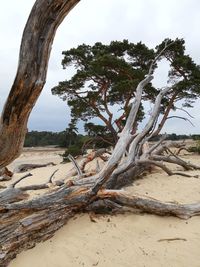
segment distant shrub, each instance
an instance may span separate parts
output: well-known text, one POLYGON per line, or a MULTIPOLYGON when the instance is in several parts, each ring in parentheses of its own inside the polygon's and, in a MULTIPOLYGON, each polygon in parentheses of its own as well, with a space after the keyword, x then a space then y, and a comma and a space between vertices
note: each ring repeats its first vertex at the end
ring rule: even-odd
POLYGON ((69 146, 67 150, 62 154, 63 160, 65 162, 69 162, 68 156, 69 154, 73 156, 74 157, 78 156, 82 154, 81 148, 82 148, 79 144, 76 144, 69 146))
POLYGON ((190 152, 200 154, 200 141, 199 139, 196 143, 196 145, 194 146, 189 147, 188 150, 190 152))

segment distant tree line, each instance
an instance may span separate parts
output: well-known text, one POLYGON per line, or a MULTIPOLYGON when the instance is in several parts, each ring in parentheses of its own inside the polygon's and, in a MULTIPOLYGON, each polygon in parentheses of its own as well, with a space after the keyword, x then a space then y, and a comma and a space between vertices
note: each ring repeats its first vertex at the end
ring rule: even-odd
MULTIPOLYGON (((41 132, 37 131, 32 131, 27 133, 24 146, 26 147, 49 146, 56 146, 66 148, 73 146, 78 146, 79 148, 85 144, 83 143, 88 143, 89 147, 90 148, 94 147, 94 142, 90 142, 91 138, 93 137, 101 137, 101 132, 99 128, 95 129, 95 127, 90 127, 86 133, 84 135, 76 133, 75 131, 70 131, 68 127, 65 131, 58 132, 42 131, 41 132)), ((187 139, 200 140, 200 134, 188 135, 183 134, 177 135, 179 134, 171 133, 173 134, 168 134, 166 139, 169 140, 180 140, 187 139)), ((105 147, 109 145, 107 143, 103 144, 103 138, 102 140, 99 138, 99 143, 95 141, 95 145, 98 147, 105 147)), ((160 137, 161 136, 157 136, 153 138, 152 137, 152 141, 157 141, 160 137)), ((87 130, 86 126, 84 130, 87 130)))
MULTIPOLYGON (((166 140, 170 140, 174 141, 183 140, 189 139, 196 140, 200 140, 200 134, 190 135, 181 134, 179 135, 175 133, 171 133, 173 134, 167 134, 166 140)), ((161 135, 157 135, 157 136, 151 138, 151 141, 158 141, 161 137, 161 135)))
POLYGON ((63 147, 65 148, 75 144, 78 143, 83 136, 74 132, 70 132, 67 130, 59 132, 40 131, 42 132, 36 131, 32 131, 27 133, 26 136, 24 146, 27 147, 48 146, 54 146, 63 147))

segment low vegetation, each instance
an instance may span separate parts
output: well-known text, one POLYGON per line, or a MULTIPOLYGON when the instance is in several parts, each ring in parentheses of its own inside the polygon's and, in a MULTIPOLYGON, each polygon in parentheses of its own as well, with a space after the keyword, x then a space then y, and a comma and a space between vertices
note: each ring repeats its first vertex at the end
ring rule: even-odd
POLYGON ((196 143, 194 146, 190 146, 188 149, 189 152, 200 154, 200 140, 196 141, 196 143))

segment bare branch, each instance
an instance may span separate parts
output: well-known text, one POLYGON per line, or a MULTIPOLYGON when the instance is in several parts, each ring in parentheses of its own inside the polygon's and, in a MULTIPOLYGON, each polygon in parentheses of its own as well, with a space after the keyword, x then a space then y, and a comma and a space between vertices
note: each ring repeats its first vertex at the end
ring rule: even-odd
POLYGON ((52 182, 53 177, 58 170, 58 169, 54 171, 49 178, 48 183, 53 183, 53 180, 52 182))
POLYGON ((162 163, 158 162, 157 162, 153 160, 145 159, 147 160, 139 160, 138 159, 137 164, 139 163, 140 164, 144 164, 153 165, 157 166, 166 172, 169 176, 173 175, 173 172, 162 163))
POLYGON ((31 173, 29 173, 25 175, 20 178, 9 186, 10 187, 14 188, 19 182, 28 177, 33 176, 31 173))
POLYGON ((158 162, 154 160, 150 160, 146 159, 148 160, 139 160, 138 162, 139 164, 143 164, 154 165, 160 168, 164 171, 170 176, 174 175, 178 175, 190 178, 199 178, 199 176, 197 175, 190 175, 185 173, 179 172, 172 172, 167 166, 160 162, 158 162))
POLYGON ((124 191, 120 190, 102 190, 98 192, 98 196, 101 200, 105 198, 118 203, 119 205, 123 206, 132 207, 132 208, 140 210, 142 212, 144 212, 156 214, 162 216, 175 216, 182 219, 187 219, 193 216, 195 216, 200 215, 200 203, 188 204, 166 203, 164 203, 158 200, 152 198, 140 196, 132 196, 125 193, 124 191))
POLYGON ((96 173, 100 172, 100 167, 98 159, 96 161, 96 173))
POLYGON ((22 191, 30 191, 28 190, 32 191, 33 190, 34 191, 44 189, 48 189, 49 187, 47 183, 42 183, 44 184, 33 185, 29 185, 18 188, 22 191))
POLYGON ((26 164, 22 164, 18 166, 14 169, 14 172, 18 173, 25 172, 29 170, 32 170, 33 169, 45 167, 50 165, 54 166, 57 165, 52 162, 47 162, 49 163, 41 164, 30 163, 26 164))
POLYGON ((179 155, 181 151, 185 150, 185 151, 189 152, 189 150, 185 147, 181 147, 177 150, 176 155, 179 155))
POLYGON ((161 146, 159 145, 163 143, 162 142, 166 139, 167 135, 168 134, 164 134, 158 142, 150 147, 149 150, 147 150, 146 154, 150 154, 159 146, 161 146))
POLYGON ((103 92, 103 104, 106 112, 109 118, 109 122, 111 123, 112 122, 113 114, 113 112, 112 114, 108 107, 107 98, 107 94, 108 86, 110 86, 106 83, 102 86, 104 86, 104 88, 100 90, 103 92))
POLYGON ((152 159, 156 161, 162 161, 171 163, 176 164, 182 166, 185 170, 200 169, 200 166, 195 165, 189 162, 187 162, 177 157, 168 156, 158 155, 152 154, 150 157, 150 159, 152 159))
MULTIPOLYGON (((47 184, 53 184, 53 183, 52 179, 55 174, 58 170, 58 169, 54 171, 51 175, 46 183, 35 185, 29 185, 20 187, 18 188, 22 191, 35 190, 39 190, 49 188, 49 185, 47 184)), ((17 184, 22 180, 30 176, 32 176, 32 174, 31 173, 27 174, 19 179, 9 187, 14 188, 16 184, 17 184)))
POLYGON ((164 48, 161 50, 152 62, 149 69, 149 73, 147 74, 152 75, 153 73, 153 67, 154 65, 162 55, 166 49, 174 43, 175 42, 168 43, 168 41, 166 40, 164 48))
POLYGON ((176 90, 172 95, 164 112, 164 114, 159 124, 158 125, 157 129, 154 132, 153 136, 157 136, 159 134, 163 127, 172 108, 174 101, 175 101, 178 94, 178 93, 176 90))
POLYGON ((194 117, 186 110, 182 108, 175 107, 175 109, 180 110, 186 113, 189 117, 194 119, 194 117))
POLYGON ((83 174, 78 164, 72 155, 70 155, 69 153, 68 158, 73 164, 80 178, 81 177, 83 176, 83 174))
POLYGON ((187 118, 179 116, 174 116, 176 115, 167 117, 167 119, 177 118, 180 119, 187 121, 194 127, 195 127, 193 123, 191 122, 192 121, 187 118))
MULTIPOLYGON (((133 161, 136 155, 138 146, 139 144, 139 148, 140 148, 140 144, 139 143, 142 141, 152 128, 159 115, 160 105, 161 101, 163 97, 171 88, 165 88, 157 95, 152 113, 152 114, 144 128, 141 133, 139 133, 133 141, 131 145, 131 148, 129 153, 130 161, 133 161)), ((140 150, 138 151, 140 154, 140 150)))
POLYGON ((158 242, 160 242, 167 241, 168 242, 175 241, 179 240, 177 241, 187 241, 187 239, 186 238, 182 238, 177 237, 173 238, 169 238, 159 239, 158 242))

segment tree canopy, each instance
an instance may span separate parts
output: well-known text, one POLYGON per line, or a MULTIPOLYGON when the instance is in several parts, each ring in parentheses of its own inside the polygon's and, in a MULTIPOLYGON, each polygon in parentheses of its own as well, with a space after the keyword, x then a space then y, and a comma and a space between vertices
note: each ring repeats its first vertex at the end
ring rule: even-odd
MULTIPOLYGON (((60 84, 52 89, 52 93, 60 96, 63 100, 67 100, 68 104, 71 108, 71 115, 74 120, 82 119, 86 122, 92 118, 96 117, 100 118, 112 134, 115 141, 117 140, 117 132, 115 122, 120 127, 124 118, 126 118, 130 108, 130 102, 134 95, 135 89, 140 80, 143 78, 147 70, 154 55, 154 51, 147 48, 143 43, 133 44, 125 40, 121 42, 115 40, 108 45, 104 45, 99 42, 92 46, 86 45, 84 44, 72 49, 63 52, 64 57, 62 61, 63 69, 72 66, 76 70, 74 75, 68 80, 58 83, 60 84), (118 117, 114 116, 111 107, 116 105, 120 115, 118 117)), ((145 93, 149 90, 154 96, 154 89, 150 83, 146 89, 145 93)), ((143 118, 142 108, 142 104, 141 107, 140 117, 143 118)))
MULTIPOLYGON (((159 60, 166 59, 169 63, 170 69, 168 75, 168 85, 172 88, 162 100, 161 111, 163 115, 157 133, 159 133, 168 117, 170 110, 176 108, 175 103, 183 99, 182 106, 187 107, 191 107, 192 103, 200 95, 200 67, 194 63, 191 57, 185 54, 185 43, 183 39, 170 40, 166 39, 153 50, 149 48, 144 44, 140 42, 136 44, 131 43, 127 40, 119 41, 112 41, 109 45, 105 45, 99 42, 92 46, 84 44, 63 52, 63 56, 62 64, 63 68, 73 67, 76 73, 68 80, 60 82, 57 86, 52 89, 52 93, 61 97, 64 101, 66 100, 71 109, 72 120, 75 122, 80 119, 86 122, 93 118, 98 117, 107 128, 112 135, 114 140, 117 141, 117 133, 122 130, 126 119, 130 109, 130 105, 133 100, 137 84, 144 78, 153 59, 163 48, 167 40, 169 44, 159 60)), ((160 88, 155 88, 150 82, 146 87, 143 93, 143 101, 147 100, 153 102, 160 88)), ((143 103, 141 103, 138 115, 138 122, 144 118, 143 103)), ((155 69, 158 64, 154 64, 155 69)))

